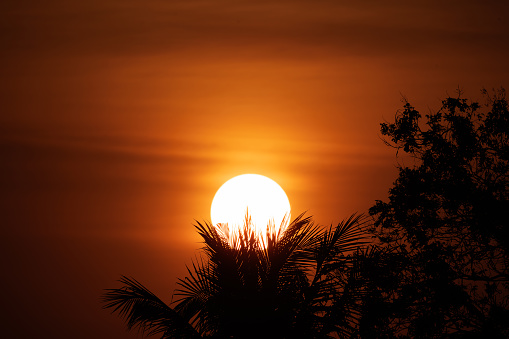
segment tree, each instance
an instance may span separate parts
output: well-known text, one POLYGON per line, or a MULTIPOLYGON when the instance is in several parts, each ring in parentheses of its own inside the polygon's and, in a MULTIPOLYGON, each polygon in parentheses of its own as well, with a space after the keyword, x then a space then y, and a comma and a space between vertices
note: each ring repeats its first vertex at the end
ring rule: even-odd
POLYGON ((380 277, 371 287, 384 297, 378 305, 387 311, 374 322, 385 323, 393 335, 399 334, 415 337, 434 337, 478 335, 484 337, 509 337, 509 226, 507 215, 509 208, 509 112, 504 90, 500 90, 492 96, 485 90, 486 105, 481 105, 461 97, 461 93, 455 98, 449 97, 443 101, 441 109, 424 117, 406 101, 403 110, 396 114, 394 123, 381 123, 381 134, 387 138, 386 143, 404 154, 407 165, 399 164, 399 175, 390 190, 388 202, 378 201, 369 211, 374 218, 372 231, 379 240, 380 251, 376 260, 366 260, 367 273, 379 272, 380 277), (380 273, 380 266, 387 268, 380 273))
POLYGON ((195 337, 232 338, 328 338, 332 335, 343 337, 355 335, 358 327, 360 304, 364 290, 360 283, 356 258, 366 244, 365 230, 367 219, 361 216, 353 216, 333 227, 325 228, 315 225, 310 218, 299 215, 284 232, 274 231, 273 227, 268 227, 266 244, 259 239, 251 229, 251 221, 247 216, 243 231, 229 239, 227 229, 215 227, 207 223, 197 223, 196 228, 204 242, 203 255, 188 268, 188 276, 178 282, 179 287, 174 294, 175 300, 171 307, 163 302, 134 279, 121 277, 122 288, 108 289, 103 298, 106 308, 111 308, 125 318, 129 329, 138 327, 147 334, 162 334, 162 338, 191 338, 195 337))

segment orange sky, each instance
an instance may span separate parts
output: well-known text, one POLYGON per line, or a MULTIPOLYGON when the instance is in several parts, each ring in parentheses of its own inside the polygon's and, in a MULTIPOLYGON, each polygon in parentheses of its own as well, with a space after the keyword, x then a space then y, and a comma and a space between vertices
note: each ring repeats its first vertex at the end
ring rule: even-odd
POLYGON ((380 141, 379 123, 393 118, 404 94, 422 113, 438 108, 443 97, 461 87, 467 97, 480 98, 480 88, 508 87, 509 31, 509 6, 503 1, 367 1, 350 2, 342 1, 96 1, 7 1, 0 3, 0 174, 2 226, 2 287, 10 291, 6 299, 8 337, 89 338, 136 338, 136 333, 126 335, 121 320, 100 309, 98 299, 103 288, 113 287, 120 274, 136 277, 168 302, 176 281, 200 246, 192 225, 195 220, 209 219, 209 207, 216 190, 228 179, 242 173, 259 173, 275 180, 287 191, 294 213, 307 211, 321 224, 335 223, 355 212, 363 213, 378 199, 385 199, 396 173, 394 152, 380 141))

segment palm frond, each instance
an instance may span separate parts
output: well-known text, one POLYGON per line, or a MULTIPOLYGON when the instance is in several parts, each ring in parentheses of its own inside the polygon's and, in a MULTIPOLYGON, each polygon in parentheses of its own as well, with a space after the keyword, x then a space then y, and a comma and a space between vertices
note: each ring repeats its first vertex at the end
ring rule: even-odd
POLYGON ((193 325, 200 334, 204 335, 214 330, 212 326, 214 315, 210 310, 210 304, 214 303, 214 296, 216 295, 221 284, 221 277, 217 276, 217 270, 208 262, 204 262, 203 257, 199 261, 197 260, 192 263, 192 269, 187 266, 188 276, 183 279, 179 279, 177 283, 180 287, 176 289, 173 296, 177 298, 173 302, 175 305, 174 309, 193 325))
POLYGON ((101 300, 106 304, 102 308, 113 308, 113 313, 117 313, 126 320, 128 329, 137 328, 148 335, 163 334, 162 338, 200 338, 196 330, 175 311, 163 302, 140 283, 134 279, 123 276, 119 281, 125 286, 114 289, 107 289, 101 300))
POLYGON ((290 265, 298 265, 306 268, 314 264, 310 258, 305 255, 306 251, 315 246, 318 236, 321 232, 320 226, 313 223, 310 217, 303 218, 303 214, 301 214, 290 224, 288 228, 283 234, 281 238, 276 244, 273 249, 273 253, 269 253, 271 256, 270 260, 273 262, 284 262, 290 265))
POLYGON ((187 266, 188 276, 183 279, 179 278, 177 284, 181 287, 177 289, 173 295, 177 299, 172 302, 177 304, 175 310, 182 314, 187 319, 191 319, 203 306, 207 301, 208 297, 214 293, 214 271, 212 271, 210 266, 206 264, 201 259, 201 262, 192 262, 192 270, 187 266), (190 307, 190 305, 196 305, 196 307, 190 307), (195 310, 191 310, 194 308, 198 308, 195 310))
POLYGON ((365 229, 368 222, 367 217, 353 214, 347 219, 342 221, 334 228, 331 226, 320 235, 320 239, 316 242, 316 246, 312 247, 309 254, 316 262, 316 269, 314 282, 330 272, 348 264, 347 255, 352 253, 356 250, 370 243, 367 238, 365 229))

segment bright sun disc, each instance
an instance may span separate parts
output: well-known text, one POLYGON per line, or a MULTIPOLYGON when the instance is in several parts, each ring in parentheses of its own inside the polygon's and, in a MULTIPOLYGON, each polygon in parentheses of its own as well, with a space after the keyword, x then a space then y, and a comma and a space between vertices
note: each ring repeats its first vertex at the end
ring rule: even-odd
POLYGON ((283 189, 274 181, 264 176, 255 174, 243 174, 235 177, 229 180, 221 186, 214 196, 211 207, 211 218, 213 225, 223 224, 227 223, 229 230, 229 236, 238 232, 244 224, 246 213, 248 212, 256 232, 263 237, 266 233, 267 227, 269 223, 274 226, 276 230, 280 227, 286 228, 290 219, 290 204, 287 196, 283 189))

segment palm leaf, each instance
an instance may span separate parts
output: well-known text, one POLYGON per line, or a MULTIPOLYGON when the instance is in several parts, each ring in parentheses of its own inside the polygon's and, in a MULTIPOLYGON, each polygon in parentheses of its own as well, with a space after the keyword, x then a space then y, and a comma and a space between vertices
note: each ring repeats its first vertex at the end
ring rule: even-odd
POLYGON ((347 255, 364 246, 369 243, 366 234, 365 229, 368 222, 366 217, 362 215, 354 215, 341 222, 333 229, 332 226, 321 234, 319 241, 316 242, 316 246, 310 248, 310 255, 316 262, 316 269, 314 283, 332 271, 345 266, 348 262, 346 259, 347 255))
POLYGON ((217 293, 220 282, 220 278, 216 274, 216 270, 208 263, 201 260, 192 263, 192 270, 187 266, 188 276, 183 279, 179 279, 177 283, 181 288, 176 289, 173 296, 176 297, 174 309, 192 324, 193 324, 199 333, 203 335, 214 331, 212 325, 214 318, 209 309, 209 305, 214 302, 214 297, 217 293))
POLYGON ((119 288, 106 290, 107 292, 103 295, 102 300, 105 304, 102 308, 113 308, 113 313, 117 313, 126 320, 128 329, 137 328, 148 335, 163 334, 162 338, 201 338, 196 331, 188 322, 183 319, 181 315, 164 303, 140 283, 134 279, 123 276, 119 281, 125 286, 119 288))

